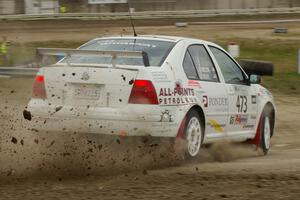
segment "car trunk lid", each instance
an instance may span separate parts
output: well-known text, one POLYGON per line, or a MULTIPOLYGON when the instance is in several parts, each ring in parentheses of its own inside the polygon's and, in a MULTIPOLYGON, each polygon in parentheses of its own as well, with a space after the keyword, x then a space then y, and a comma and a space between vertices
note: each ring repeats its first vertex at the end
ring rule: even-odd
POLYGON ((47 96, 47 100, 50 104, 75 106, 98 107, 121 107, 127 104, 133 85, 135 79, 138 73, 138 69, 125 68, 87 67, 57 66, 47 67, 43 68, 43 72, 45 79, 45 85, 47 96))

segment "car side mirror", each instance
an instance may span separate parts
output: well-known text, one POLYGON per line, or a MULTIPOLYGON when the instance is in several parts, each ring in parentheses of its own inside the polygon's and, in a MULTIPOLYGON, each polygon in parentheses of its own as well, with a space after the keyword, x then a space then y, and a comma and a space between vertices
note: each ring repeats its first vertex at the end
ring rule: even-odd
POLYGON ((250 84, 260 84, 261 82, 261 76, 259 75, 251 74, 249 78, 249 79, 250 84))

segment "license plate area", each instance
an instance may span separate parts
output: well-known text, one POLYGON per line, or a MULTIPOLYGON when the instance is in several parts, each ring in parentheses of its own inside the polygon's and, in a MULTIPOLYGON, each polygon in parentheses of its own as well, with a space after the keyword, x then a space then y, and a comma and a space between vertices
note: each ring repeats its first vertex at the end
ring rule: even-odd
POLYGON ((100 99, 101 95, 101 87, 100 85, 88 84, 83 84, 85 85, 79 84, 81 85, 74 85, 73 90, 73 98, 76 99, 81 99, 96 100, 100 99))

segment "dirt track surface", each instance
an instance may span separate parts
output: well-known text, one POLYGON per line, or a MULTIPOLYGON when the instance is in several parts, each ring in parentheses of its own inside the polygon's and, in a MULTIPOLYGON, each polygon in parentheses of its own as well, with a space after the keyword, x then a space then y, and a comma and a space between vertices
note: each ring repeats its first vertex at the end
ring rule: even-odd
POLYGON ((298 104, 300 101, 299 97, 275 96, 279 112, 277 117, 276 134, 272 141, 272 148, 268 156, 264 156, 251 145, 234 145, 225 141, 208 148, 204 148, 200 157, 192 162, 185 161, 177 154, 172 152, 171 141, 159 140, 151 140, 146 138, 134 139, 69 133, 69 135, 41 133, 31 129, 27 122, 22 119, 22 111, 30 97, 32 80, 28 79, 0 79, 1 90, 0 111, 0 148, 0 199, 48 199, 52 198, 65 199, 87 199, 91 198, 104 199, 227 199, 300 199, 300 127, 299 120, 300 108, 298 104))
MULTIPOLYGON (((231 144, 225 141, 203 149, 199 158, 192 162, 184 161, 181 155, 173 151, 171 140, 144 138, 124 138, 72 133, 64 134, 59 133, 51 134, 34 130, 22 117, 22 112, 31 95, 32 79, 0 79, 0 199, 122 199, 201 199, 205 200, 228 199, 288 199, 295 200, 300 198, 300 101, 300 97, 274 95, 277 103, 278 112, 275 136, 272 141, 272 149, 267 156, 263 156, 253 146, 245 144, 241 145, 231 144)), ((69 24, 49 23, 34 24, 27 23, 19 24, 10 22, 0 27, 0 33, 8 36, 9 41, 20 42, 60 40, 88 40, 94 37, 115 34, 131 34, 131 28, 122 23, 119 27, 108 28, 107 24, 97 26, 92 23, 69 24)), ((272 25, 198 26, 190 26, 186 28, 176 28, 172 26, 152 27, 137 27, 139 34, 153 34, 182 35, 210 40, 218 38, 247 38, 272 39, 280 41, 284 40, 284 36, 279 36, 272 34, 273 27, 281 26, 281 23, 272 25)), ((299 40, 300 29, 298 24, 284 24, 295 37, 291 36, 288 40, 299 40)))

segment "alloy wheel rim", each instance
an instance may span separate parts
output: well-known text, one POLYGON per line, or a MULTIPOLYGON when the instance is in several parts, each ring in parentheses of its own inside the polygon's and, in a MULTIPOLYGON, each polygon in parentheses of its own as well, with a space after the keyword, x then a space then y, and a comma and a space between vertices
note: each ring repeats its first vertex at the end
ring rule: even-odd
POLYGON ((264 140, 265 146, 268 150, 270 147, 270 141, 271 135, 270 122, 269 117, 267 117, 265 118, 264 129, 264 140))
POLYGON ((202 136, 201 129, 201 125, 197 117, 192 117, 189 122, 187 128, 187 137, 188 149, 188 153, 193 157, 197 155, 201 145, 202 136))

